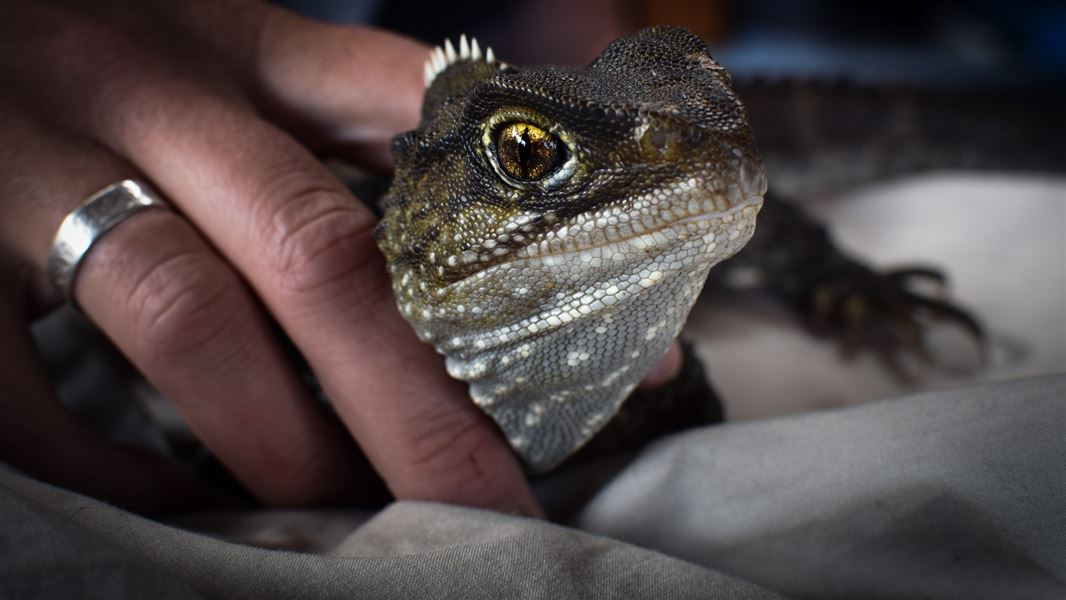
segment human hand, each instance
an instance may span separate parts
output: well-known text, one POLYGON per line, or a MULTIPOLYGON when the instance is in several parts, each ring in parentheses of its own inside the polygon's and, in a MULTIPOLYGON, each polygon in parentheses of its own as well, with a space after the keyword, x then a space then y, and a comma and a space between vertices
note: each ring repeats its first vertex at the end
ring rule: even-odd
POLYGON ((381 258, 371 236, 375 218, 316 160, 314 153, 336 153, 369 168, 390 169, 389 138, 418 124, 425 47, 385 32, 313 24, 265 4, 232 1, 208 3, 122 2, 95 4, 72 1, 10 3, 0 33, 0 126, 7 142, 0 154, 0 275, 12 283, 0 299, 0 339, 9 349, 0 376, 0 458, 45 479, 143 511, 160 510, 201 491, 190 478, 160 458, 106 444, 87 432, 62 410, 34 358, 24 322, 61 302, 61 293, 42 273, 58 223, 93 191, 126 178, 149 179, 177 211, 145 211, 123 222, 94 245, 83 261, 71 293, 78 304, 164 395, 175 402, 196 434, 261 501, 291 506, 355 499, 370 473, 362 471, 354 438, 395 496, 541 514, 515 458, 493 425, 467 398, 464 386, 447 377, 440 357, 417 340, 396 310, 381 258), (278 322, 308 360, 343 424, 339 424, 311 396, 270 331, 268 315, 278 322))
POLYGON ((72 291, 80 307, 182 412, 192 428, 260 500, 283 505, 340 501, 356 496, 361 481, 354 436, 397 497, 430 499, 537 513, 517 463, 495 429, 467 400, 462 386, 448 379, 433 351, 417 342, 397 313, 371 233, 375 219, 307 150, 340 151, 365 165, 388 168, 388 138, 417 124, 424 47, 390 34, 312 24, 265 5, 248 3, 20 3, 9 5, 2 30, 0 118, 7 142, 0 162, 5 280, 3 333, 11 351, 4 377, 3 457, 41 477, 149 511, 172 497, 181 477, 150 459, 101 444, 62 412, 32 359, 22 320, 28 309, 38 314, 54 305, 59 296, 41 275, 53 234, 62 217, 96 189, 128 177, 148 178, 180 212, 146 211, 117 226, 87 253, 72 291), (347 430, 339 426, 305 389, 268 328, 267 312, 279 322, 310 362, 347 430))

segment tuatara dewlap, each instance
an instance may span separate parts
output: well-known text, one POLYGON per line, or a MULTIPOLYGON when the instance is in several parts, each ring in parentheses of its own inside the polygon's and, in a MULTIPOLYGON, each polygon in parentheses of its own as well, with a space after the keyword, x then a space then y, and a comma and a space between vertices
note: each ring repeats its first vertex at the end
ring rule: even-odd
POLYGON ((729 74, 713 59, 700 38, 680 28, 656 27, 616 41, 586 68, 513 68, 467 40, 435 50, 426 68, 427 87, 420 127, 393 140, 397 174, 383 202, 384 216, 376 235, 387 260, 399 308, 421 338, 443 354, 450 374, 469 383, 472 400, 495 420, 510 443, 534 472, 552 468, 582 446, 606 424, 679 332, 713 265, 735 254, 751 237, 768 183, 742 103, 732 90, 729 74))

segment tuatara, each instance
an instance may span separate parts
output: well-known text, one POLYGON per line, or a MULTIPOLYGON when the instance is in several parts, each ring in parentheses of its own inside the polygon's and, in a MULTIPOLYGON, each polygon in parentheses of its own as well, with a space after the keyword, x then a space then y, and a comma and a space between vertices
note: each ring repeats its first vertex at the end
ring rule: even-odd
POLYGON ((384 217, 376 233, 392 278, 399 307, 420 337, 444 354, 450 375, 469 382, 472 400, 496 421, 511 444, 535 472, 553 467, 587 442, 606 423, 679 332, 713 265, 737 252, 751 238, 767 183, 743 106, 731 88, 729 76, 698 37, 680 28, 658 27, 615 41, 587 68, 514 68, 462 38, 457 49, 449 43, 434 52, 426 69, 427 88, 420 128, 395 138, 396 176, 384 200, 384 217))

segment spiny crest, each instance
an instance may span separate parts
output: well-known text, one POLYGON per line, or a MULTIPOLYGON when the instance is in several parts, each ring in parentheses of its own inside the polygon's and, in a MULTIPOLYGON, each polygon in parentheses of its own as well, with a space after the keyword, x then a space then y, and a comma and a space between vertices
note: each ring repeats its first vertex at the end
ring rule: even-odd
MULTIPOLYGON (((458 52, 449 39, 445 39, 443 46, 437 46, 430 53, 424 67, 425 84, 427 89, 437 76, 451 65, 461 60, 478 61, 482 60, 491 64, 497 62, 492 47, 487 47, 483 55, 477 40, 472 37, 468 40, 464 33, 459 37, 459 47, 458 52)), ((508 67, 507 63, 499 62, 500 68, 504 69, 508 67)))

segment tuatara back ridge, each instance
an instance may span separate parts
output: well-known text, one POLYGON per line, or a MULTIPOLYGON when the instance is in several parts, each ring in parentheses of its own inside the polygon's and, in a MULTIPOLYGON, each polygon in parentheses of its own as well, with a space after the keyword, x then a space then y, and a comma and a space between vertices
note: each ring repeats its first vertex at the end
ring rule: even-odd
POLYGON ((384 216, 376 235, 387 260, 399 308, 418 334, 445 356, 449 374, 469 383, 472 400, 497 422, 512 446, 535 472, 550 469, 588 441, 608 420, 678 334, 712 266, 738 251, 751 237, 766 188, 765 175, 742 104, 732 90, 730 78, 696 35, 676 27, 655 27, 615 41, 588 67, 513 68, 466 39, 434 50, 426 67, 427 88, 420 127, 395 138, 396 175, 384 201, 384 216))

